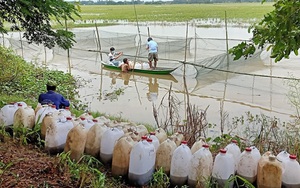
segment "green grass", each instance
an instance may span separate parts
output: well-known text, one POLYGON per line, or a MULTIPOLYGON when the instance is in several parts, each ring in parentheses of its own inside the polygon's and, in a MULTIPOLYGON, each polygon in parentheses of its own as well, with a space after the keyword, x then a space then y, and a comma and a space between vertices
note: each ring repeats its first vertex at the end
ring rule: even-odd
POLYGON ((81 18, 75 18, 81 20, 104 20, 113 21, 122 20, 132 22, 136 22, 136 16, 139 22, 150 21, 184 22, 193 20, 194 19, 202 19, 217 18, 224 19, 226 10, 228 20, 229 19, 238 19, 246 21, 253 19, 261 19, 267 13, 273 10, 273 3, 263 3, 265 4, 257 3, 224 3, 220 4, 191 4, 169 5, 100 5, 91 5, 81 6, 81 13, 80 11, 81 18), (136 15, 134 14, 136 9, 136 15))

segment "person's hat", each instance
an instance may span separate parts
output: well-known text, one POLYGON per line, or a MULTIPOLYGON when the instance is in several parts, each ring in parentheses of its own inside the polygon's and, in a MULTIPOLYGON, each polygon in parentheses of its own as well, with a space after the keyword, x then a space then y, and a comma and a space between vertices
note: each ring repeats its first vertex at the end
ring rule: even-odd
POLYGON ((47 86, 51 86, 54 87, 55 86, 56 87, 57 86, 57 82, 53 80, 49 80, 47 83, 47 86))
POLYGON ((148 42, 152 40, 153 40, 150 36, 148 39, 148 42))
POLYGON ((111 46, 110 51, 115 51, 115 49, 116 48, 112 47, 111 46))

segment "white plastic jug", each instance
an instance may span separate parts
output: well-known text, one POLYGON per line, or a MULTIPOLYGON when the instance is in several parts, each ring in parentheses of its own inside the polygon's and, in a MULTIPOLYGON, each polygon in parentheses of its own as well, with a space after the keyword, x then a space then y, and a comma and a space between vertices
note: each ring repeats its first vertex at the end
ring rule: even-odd
POLYGON ((36 112, 35 121, 35 125, 40 124, 45 116, 47 115, 45 114, 58 112, 57 109, 52 107, 53 106, 46 105, 42 105, 42 107, 36 112))
POLYGON ((162 168, 164 172, 168 175, 169 175, 171 166, 171 161, 173 153, 177 146, 173 140, 168 139, 166 140, 160 144, 157 150, 156 155, 156 169, 158 169, 162 168))
MULTIPOLYGON (((233 157, 232 154, 229 153, 228 154, 226 149, 220 149, 220 151, 215 158, 215 159, 212 172, 212 178, 217 181, 218 187, 224 187, 226 182, 229 178, 230 176, 235 174, 235 162, 233 157)), ((229 187, 233 187, 233 183, 231 183, 230 182, 229 187)))
POLYGON ((153 145, 147 141, 147 137, 143 136, 141 141, 134 145, 130 153, 129 170, 128 175, 129 183, 136 186, 142 186, 148 184, 152 177, 152 175, 155 169, 154 170, 155 154, 155 150, 153 145))
POLYGON ((17 110, 20 107, 14 103, 10 104, 7 104, 1 108, 0 113, 0 126, 5 125, 3 126, 8 126, 13 125, 13 120, 14 114, 17 110))
POLYGON ((182 132, 177 132, 175 133, 169 137, 169 138, 175 142, 177 146, 181 146, 179 145, 183 142, 181 141, 184 141, 184 134, 183 136, 182 132))
POLYGON ((205 182, 209 180, 211 176, 213 165, 213 158, 211 153, 209 149, 209 145, 207 144, 203 144, 201 149, 197 150, 192 156, 190 163, 188 178, 188 183, 189 187, 205 187, 205 182))
POLYGON ((99 157, 100 152, 101 140, 104 133, 107 129, 108 129, 106 125, 102 124, 98 124, 98 122, 96 119, 92 121, 95 123, 89 130, 88 130, 86 143, 85 148, 85 153, 94 157, 99 157))
POLYGON ((189 169, 189 164, 192 157, 192 154, 190 149, 187 144, 187 141, 182 141, 182 144, 175 149, 172 156, 170 174, 170 179, 171 185, 176 185, 180 187, 181 186, 185 185, 188 179, 189 169))
POLYGON ((257 161, 259 161, 261 157, 261 156, 260 152, 256 146, 251 146, 250 148, 253 150, 251 151, 253 156, 254 156, 257 161))
POLYGON ((156 151, 157 151, 158 148, 160 144, 159 141, 160 140, 156 137, 155 132, 150 132, 149 138, 153 139, 152 140, 152 144, 153 144, 156 151))
POLYGON ((129 165, 130 153, 134 144, 135 144, 134 140, 129 136, 124 136, 126 137, 121 137, 117 142, 115 146, 113 151, 112 166, 112 175, 115 176, 122 176, 127 175, 129 169, 129 165))
POLYGON ((66 143, 68 132, 74 127, 71 116, 65 119, 57 119, 54 123, 49 125, 47 128, 45 139, 45 150, 52 154, 55 154, 63 151, 66 143))
POLYGON ((233 157, 235 164, 235 172, 237 169, 237 167, 241 153, 241 151, 238 145, 238 142, 236 140, 232 140, 230 144, 229 144, 224 148, 228 151, 226 152, 229 153, 233 155, 233 157))
POLYGON ((122 136, 124 135, 124 131, 118 128, 110 128, 104 132, 102 136, 100 148, 100 159, 101 159, 103 163, 110 163, 112 160, 113 150, 117 140, 122 136))
POLYGON ((286 160, 288 160, 290 155, 287 151, 282 151, 279 153, 278 154, 276 157, 278 161, 283 162, 286 160))
POLYGON ((300 167, 299 162, 295 159, 297 158, 296 155, 290 155, 288 159, 283 162, 283 166, 282 183, 283 187, 288 188, 293 188, 300 187, 300 167))
POLYGON ((254 183, 256 181, 257 173, 258 161, 253 152, 252 153, 252 148, 248 147, 242 152, 242 153, 240 157, 239 164, 238 162, 237 175, 238 175, 244 178, 250 182, 250 183, 254 183))
POLYGON ((93 119, 88 119, 84 117, 80 117, 79 123, 80 122, 84 126, 86 131, 90 131, 89 130, 95 123, 94 124, 93 119))

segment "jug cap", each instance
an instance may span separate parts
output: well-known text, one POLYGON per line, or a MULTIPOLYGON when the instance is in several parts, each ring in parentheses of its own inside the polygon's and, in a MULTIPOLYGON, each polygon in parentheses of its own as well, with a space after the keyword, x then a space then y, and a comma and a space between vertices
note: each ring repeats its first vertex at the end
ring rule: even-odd
POLYGON ((150 132, 150 135, 155 135, 155 132, 150 132))
POLYGON ((147 140, 147 136, 142 136, 141 139, 143 140, 147 140))
POLYGON ((225 149, 220 149, 219 152, 222 153, 226 153, 228 151, 225 149))
POLYGON ((96 119, 91 120, 94 122, 98 122, 98 120, 96 119))
POLYGON ((18 106, 22 106, 22 104, 20 103, 18 103, 18 106))
POLYGON ((187 144, 187 141, 183 141, 180 143, 184 144, 187 144))
POLYGON ((66 110, 70 110, 70 107, 65 107, 66 110))
POLYGON ((147 138, 147 142, 150 142, 151 144, 152 140, 151 138, 147 138))
POLYGON ((237 140, 233 140, 230 142, 237 144, 238 143, 237 140))
POLYGON ((290 157, 288 158, 292 159, 296 159, 297 157, 297 156, 292 154, 288 156, 290 157))
POLYGON ((203 144, 202 147, 209 148, 209 145, 207 144, 203 144))
POLYGON ((247 147, 246 146, 245 151, 250 152, 252 151, 252 148, 251 147, 247 147))
POLYGON ((80 117, 81 120, 85 120, 85 117, 80 117))
POLYGON ((72 120, 72 117, 68 117, 65 119, 69 120, 72 120))

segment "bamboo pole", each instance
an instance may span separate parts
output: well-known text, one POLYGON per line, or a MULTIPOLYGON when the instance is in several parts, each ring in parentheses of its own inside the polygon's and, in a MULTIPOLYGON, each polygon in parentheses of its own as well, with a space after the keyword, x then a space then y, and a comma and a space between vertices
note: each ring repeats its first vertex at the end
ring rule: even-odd
MULTIPOLYGON (((70 57, 70 53, 69 49, 67 49, 67 53, 68 63, 69 72, 71 75, 71 66, 70 57)), ((67 20, 66 18, 65 21, 65 30, 68 31, 67 20)))
POLYGON ((96 21, 95 23, 96 31, 97 40, 98 44, 97 42, 98 45, 97 45, 99 49, 98 49, 100 53, 100 60, 102 61, 103 60, 102 53, 100 37, 97 25, 96 21))

